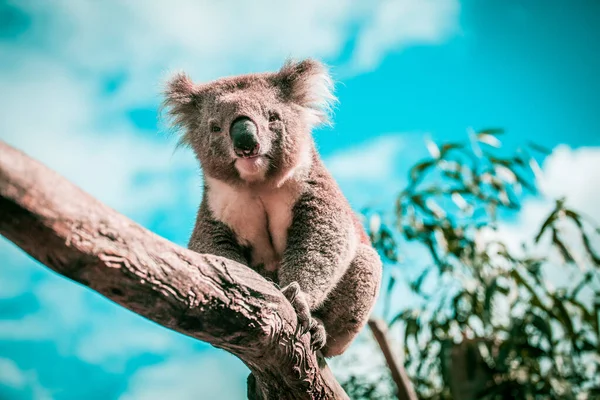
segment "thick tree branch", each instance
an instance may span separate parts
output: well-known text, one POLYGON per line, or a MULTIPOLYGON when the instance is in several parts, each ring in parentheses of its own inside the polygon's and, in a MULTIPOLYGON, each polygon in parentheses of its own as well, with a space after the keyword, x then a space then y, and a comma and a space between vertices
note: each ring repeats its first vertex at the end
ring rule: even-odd
POLYGON ((348 398, 322 359, 318 360, 310 348, 308 334, 297 340, 295 333, 297 318, 291 306, 275 286, 247 267, 233 261, 214 256, 194 253, 152 233, 98 201, 48 168, 17 150, 0 141, 0 233, 40 262, 60 274, 89 287, 117 303, 159 324, 189 336, 208 342, 237 356, 249 367, 253 374, 249 387, 249 397, 269 399, 329 399, 348 398))
POLYGON ((377 319, 370 319, 368 324, 385 358, 387 364, 397 388, 397 392, 399 400, 418 400, 414 390, 403 366, 397 359, 393 353, 386 334, 387 330, 387 326, 384 321, 377 319))

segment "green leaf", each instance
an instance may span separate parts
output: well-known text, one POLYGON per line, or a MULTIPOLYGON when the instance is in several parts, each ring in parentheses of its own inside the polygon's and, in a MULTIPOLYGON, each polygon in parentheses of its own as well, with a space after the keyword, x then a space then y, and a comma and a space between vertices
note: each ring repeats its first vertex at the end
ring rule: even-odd
POLYGON ((389 280, 388 283, 386 291, 387 294, 390 294, 394 287, 396 283, 396 279, 395 276, 391 275, 389 280))
POLYGON ((537 346, 535 346, 527 342, 523 342, 517 346, 518 352, 523 360, 532 359, 537 359, 544 356, 548 355, 547 351, 537 346))
POLYGON ((581 216, 575 212, 571 210, 565 210, 566 216, 570 218, 577 226, 579 230, 584 246, 588 254, 596 266, 600 266, 600 256, 598 256, 592 246, 589 238, 584 229, 584 228, 581 216))
POLYGON ((417 293, 420 293, 423 282, 431 270, 431 267, 426 267, 413 282, 410 283, 410 286, 413 291, 417 293))
POLYGON ((408 340, 412 335, 414 338, 416 343, 417 341, 417 337, 419 330, 420 327, 417 319, 412 317, 411 317, 406 320, 406 324, 404 342, 405 348, 408 348, 408 340))
POLYGON ((583 339, 581 344, 579 347, 581 350, 586 352, 589 351, 596 351, 597 349, 597 348, 594 344, 589 341, 585 339, 583 339))
POLYGON ((551 226, 557 218, 557 211, 555 210, 547 217, 539 231, 534 240, 536 244, 537 243, 538 243, 542 236, 545 232, 547 228, 551 226))
POLYGON ((585 322, 590 324, 593 325, 595 320, 595 317, 592 312, 587 309, 583 304, 574 298, 568 298, 563 301, 573 306, 578 309, 581 313, 582 317, 585 322))
POLYGON ((385 295, 384 302, 384 308, 383 312, 384 318, 388 316, 391 307, 392 291, 396 283, 396 279, 394 275, 392 274, 389 279, 385 295))
POLYGON ((479 142, 483 143, 496 148, 500 148, 501 146, 501 142, 500 140, 496 138, 496 136, 488 134, 478 134, 477 138, 479 142))
POLYGON ((580 291, 585 287, 589 285, 592 280, 594 276, 592 272, 593 271, 588 271, 580 281, 573 289, 569 296, 571 299, 575 300, 580 291))
POLYGON ((532 318, 531 322, 533 326, 545 336, 550 344, 552 344, 552 329, 550 324, 545 319, 540 316, 536 314, 531 314, 532 318))
POLYGON ((573 342, 575 338, 575 333, 573 323, 571 317, 569 313, 565 307, 562 299, 557 298, 557 296, 552 296, 554 302, 553 309, 559 320, 562 324, 569 336, 573 342))
POLYGON ((510 353, 512 349, 512 341, 510 339, 503 341, 500 345, 498 355, 495 360, 497 364, 496 368, 500 372, 507 371, 509 368, 508 364, 509 358, 510 353))
POLYGON ((431 156, 435 159, 439 159, 441 155, 440 150, 436 143, 431 140, 427 138, 425 140, 427 149, 431 156))
POLYGON ((449 152, 456 149, 460 149, 464 148, 464 145, 459 143, 447 143, 442 145, 440 151, 441 155, 439 156, 443 157, 449 152))
POLYGON ((435 164, 437 160, 427 160, 417 164, 412 167, 409 173, 409 178, 412 183, 416 183, 425 171, 435 164))
POLYGON ((498 276, 491 281, 491 283, 485 288, 485 296, 483 304, 483 314, 482 319, 485 324, 489 324, 491 320, 492 308, 492 303, 495 293, 499 289, 498 280, 498 276))
POLYGON ((454 314, 454 318, 456 318, 462 313, 459 313, 461 301, 464 298, 470 298, 470 294, 465 290, 463 290, 454 296, 451 302, 451 309, 454 314))
POLYGON ((485 128, 487 129, 483 129, 477 132, 478 135, 482 134, 493 135, 500 135, 505 133, 505 130, 501 128, 485 128))
POLYGON ((552 241, 559 251, 566 263, 573 263, 576 261, 575 260, 571 253, 564 243, 560 239, 558 235, 558 231, 557 230, 553 228, 552 231, 552 241))
POLYGON ((509 274, 515 281, 518 285, 524 288, 528 291, 531 296, 530 304, 538 308, 552 317, 560 321, 560 317, 551 309, 545 306, 541 299, 539 297, 536 291, 519 272, 517 268, 511 270, 509 274))
POLYGON ((532 184, 525 178, 515 170, 512 170, 515 175, 516 178, 518 183, 520 184, 531 193, 537 193, 537 190, 534 184, 532 184))
POLYGON ((552 150, 549 149, 545 147, 532 142, 528 142, 527 144, 530 148, 546 155, 548 155, 552 153, 552 150))
POLYGON ((391 326, 396 323, 402 321, 406 323, 408 322, 408 320, 412 318, 413 311, 411 310, 404 310, 393 317, 389 324, 391 326))

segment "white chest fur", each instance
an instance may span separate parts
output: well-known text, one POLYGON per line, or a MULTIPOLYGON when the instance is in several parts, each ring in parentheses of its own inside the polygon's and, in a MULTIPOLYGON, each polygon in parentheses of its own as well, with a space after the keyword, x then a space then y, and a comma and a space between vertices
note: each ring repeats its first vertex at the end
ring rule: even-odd
POLYGON ((252 189, 233 187, 223 182, 207 177, 208 189, 207 196, 208 205, 214 217, 227 225, 235 232, 240 244, 252 246, 252 265, 264 264, 265 268, 272 271, 277 269, 286 246, 288 229, 292 221, 292 209, 300 194, 299 186, 291 182, 278 189, 252 189))

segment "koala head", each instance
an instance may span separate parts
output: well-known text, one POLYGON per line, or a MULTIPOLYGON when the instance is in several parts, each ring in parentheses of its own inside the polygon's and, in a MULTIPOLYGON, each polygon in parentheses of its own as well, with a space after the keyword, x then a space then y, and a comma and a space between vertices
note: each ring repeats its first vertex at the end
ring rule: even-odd
POLYGON ((173 126, 183 130, 181 142, 190 146, 194 151, 206 175, 231 183, 248 184, 271 181, 276 182, 284 180, 298 168, 311 162, 313 148, 312 127, 329 122, 328 116, 335 99, 332 93, 332 80, 322 63, 309 59, 298 62, 288 62, 277 72, 244 75, 222 78, 208 83, 196 84, 184 73, 176 74, 167 84, 164 104, 173 126))

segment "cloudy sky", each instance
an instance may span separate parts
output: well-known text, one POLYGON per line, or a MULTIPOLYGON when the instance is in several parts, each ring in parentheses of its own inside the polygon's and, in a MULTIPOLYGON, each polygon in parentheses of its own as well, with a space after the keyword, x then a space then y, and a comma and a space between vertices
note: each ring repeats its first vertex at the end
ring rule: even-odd
MULTIPOLYGON (((600 60, 598 56, 600 3, 596 1, 406 0, 200 1, 196 0, 148 1, 0 0, 0 138, 52 167, 107 204, 163 236, 184 246, 191 231, 201 192, 198 168, 189 150, 175 150, 175 141, 156 120, 161 84, 171 71, 184 70, 199 82, 225 75, 277 69, 286 57, 318 57, 332 67, 340 102, 335 114, 334 127, 314 132, 321 154, 356 210, 367 205, 390 209, 394 195, 402 188, 408 166, 425 155, 424 136, 439 140, 464 139, 468 127, 502 126, 509 132, 504 142, 513 147, 532 140, 554 150, 543 163, 545 198, 528 199, 523 218, 506 227, 508 232, 520 232, 538 222, 553 198, 567 193, 573 205, 600 220, 600 122, 600 60)), ((193 399, 236 399, 244 397, 247 369, 232 356, 157 326, 44 269, 0 237, 0 399, 193 399)))

